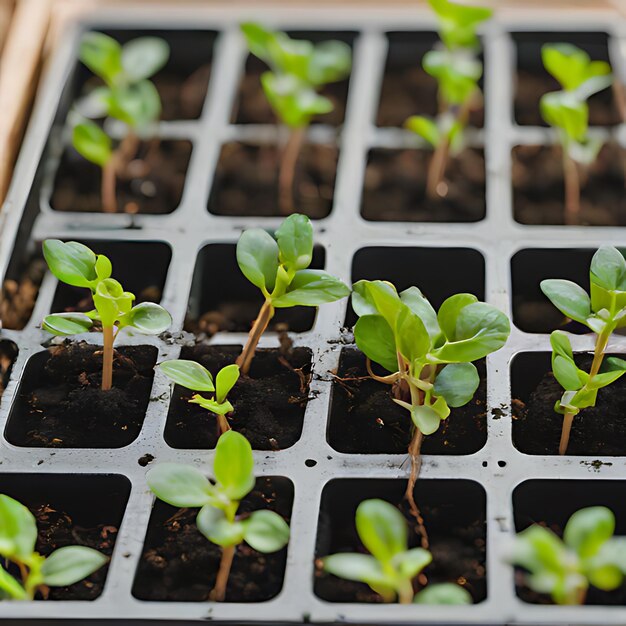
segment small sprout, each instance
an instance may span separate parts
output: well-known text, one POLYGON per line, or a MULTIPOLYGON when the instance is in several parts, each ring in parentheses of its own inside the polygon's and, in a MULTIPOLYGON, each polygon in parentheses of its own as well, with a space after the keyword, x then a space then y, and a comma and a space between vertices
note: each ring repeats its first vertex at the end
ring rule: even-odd
POLYGON ((273 237, 265 230, 258 228, 249 229, 243 232, 237 244, 237 261, 242 272, 248 280, 262 291, 265 300, 249 334, 245 347, 236 362, 244 375, 248 373, 257 345, 273 316, 276 308, 285 308, 295 306, 316 306, 338 300, 349 295, 350 290, 343 282, 322 270, 307 269, 311 263, 313 251, 313 229, 310 221, 305 215, 293 214, 285 219, 273 237))
POLYGON ((576 366, 570 341, 567 335, 561 331, 554 331, 550 338, 552 349, 552 367, 555 378, 564 389, 563 395, 555 404, 555 411, 564 416, 559 452, 562 456, 566 453, 573 419, 582 409, 595 406, 598 390, 613 383, 626 372, 626 361, 615 357, 604 358, 608 342, 615 329, 626 327, 626 261, 621 253, 613 246, 603 246, 593 256, 590 268, 591 297, 580 286, 570 281, 561 279, 549 279, 541 282, 541 289, 554 305, 568 318, 584 325, 597 335, 593 359, 589 374, 576 366))
POLYGON ((586 594, 590 585, 605 591, 611 591, 621 586, 626 572, 626 538, 613 536, 615 528, 614 514, 607 508, 600 505, 577 510, 570 518, 565 527, 562 539, 549 529, 536 524, 517 534, 513 544, 510 562, 527 570, 524 583, 533 591, 550 595, 555 603, 561 605, 581 605, 585 603, 586 594))
POLYGON ((380 382, 392 385, 394 401, 409 412, 413 423, 413 434, 409 449, 411 460, 411 473, 406 493, 411 509, 416 513, 413 491, 419 467, 419 457, 423 436, 436 432, 442 420, 448 417, 451 407, 462 407, 472 399, 479 384, 479 374, 471 362, 482 358, 502 347, 509 336, 510 324, 505 314, 489 304, 481 302, 472 294, 462 293, 449 297, 436 312, 418 288, 413 286, 399 294, 390 282, 361 280, 353 285, 352 305, 359 318, 354 328, 355 345, 367 356, 370 376, 380 382), (381 378, 372 372, 369 361, 374 361, 391 373, 381 378))
POLYGON ((33 600, 39 590, 45 595, 48 586, 63 587, 71 585, 89 576, 109 561, 106 556, 92 548, 81 546, 66 546, 56 550, 46 557, 35 551, 37 536, 36 520, 27 507, 3 493, 0 497, 0 555, 4 561, 4 567, 0 566, 0 599, 23 600, 33 600), (14 564, 19 571, 20 579, 13 576, 8 570, 7 562, 14 564))
POLYGON ((290 531, 289 527, 282 517, 273 511, 265 510, 254 511, 245 518, 238 517, 237 512, 240 502, 253 488, 255 484, 253 457, 250 444, 244 436, 234 431, 230 430, 220 436, 216 447, 213 465, 214 482, 209 481, 200 471, 191 466, 173 463, 164 463, 156 466, 147 473, 147 484, 159 499, 175 507, 201 507, 196 520, 199 531, 211 542, 223 548, 221 561, 215 585, 210 596, 211 600, 224 601, 228 579, 236 548, 244 541, 258 552, 269 553, 279 551, 288 543, 290 531))
POLYGON ((103 356, 102 389, 107 391, 112 385, 113 355, 113 344, 120 330, 126 327, 133 328, 143 334, 154 335, 162 333, 170 326, 172 319, 169 313, 157 303, 145 302, 132 306, 136 295, 125 291, 120 283, 111 277, 112 271, 111 261, 105 255, 96 255, 89 247, 77 242, 64 242, 54 239, 48 239, 43 242, 43 254, 50 270, 57 279, 66 284, 77 287, 83 287, 90 290, 95 308, 87 313, 58 313, 45 316, 42 327, 55 336, 67 336, 89 332, 97 321, 101 324, 103 336, 103 356))
POLYGON ((102 168, 101 191, 103 210, 107 212, 117 212, 117 203, 115 189, 117 176, 136 155, 138 144, 138 135, 145 134, 148 127, 158 119, 161 113, 161 101, 156 86, 148 79, 164 66, 169 57, 169 45, 158 37, 141 37, 122 45, 104 33, 92 32, 84 35, 79 53, 80 60, 106 84, 94 89, 76 105, 77 114, 83 119, 73 127, 72 143, 75 149, 86 159, 102 168), (100 126, 91 120, 110 117, 119 120, 127 126, 128 132, 115 150, 112 140, 100 126))
POLYGON ((405 126, 420 136, 435 149, 429 165, 427 180, 427 194, 432 198, 437 198, 445 195, 443 181, 449 153, 456 154, 464 147, 464 130, 467 124, 470 111, 481 98, 481 92, 478 84, 483 72, 483 66, 479 57, 480 43, 476 33, 477 27, 492 16, 492 9, 454 3, 447 0, 428 0, 439 21, 439 35, 443 43, 423 56, 423 69, 437 80, 440 111, 436 121, 420 115, 406 119, 405 126))
POLYGON ((449 605, 472 604, 472 597, 463 587, 450 583, 429 585, 415 595, 413 581, 432 560, 432 554, 423 548, 408 549, 408 533, 407 522, 399 510, 385 500, 373 499, 361 502, 357 508, 355 520, 357 531, 361 541, 370 554, 354 553, 339 553, 322 558, 323 570, 341 578, 366 583, 387 602, 393 602, 397 597, 400 603, 436 604, 449 605))
POLYGON ((170 360, 160 364, 159 368, 173 382, 193 391, 202 392, 215 392, 215 396, 208 399, 197 393, 188 402, 198 404, 216 416, 220 433, 222 434, 231 428, 225 416, 234 411, 232 404, 227 400, 227 396, 239 378, 239 367, 235 364, 228 365, 219 371, 214 382, 211 374, 207 369, 197 362, 188 360, 170 360))
POLYGON ((603 61, 592 61, 586 52, 570 44, 545 44, 542 49, 542 58, 545 69, 561 84, 562 90, 545 94, 540 101, 540 110, 543 118, 551 126, 557 130, 562 149, 565 186, 565 220, 567 224, 577 224, 579 220, 580 202, 580 176, 579 167, 587 167, 595 160, 602 145, 602 140, 588 137, 588 108, 587 99, 592 95, 610 86, 613 81, 609 64, 603 61))
POLYGON ((293 183, 296 164, 307 128, 313 116, 333 111, 332 101, 317 92, 326 84, 339 81, 347 77, 351 68, 351 48, 342 41, 325 41, 315 44, 309 41, 291 39, 285 32, 271 31, 255 23, 243 23, 241 28, 251 53, 266 63, 271 69, 262 74, 261 83, 268 101, 280 121, 289 128, 290 134, 281 158, 279 177, 279 207, 282 215, 293 213, 293 183))

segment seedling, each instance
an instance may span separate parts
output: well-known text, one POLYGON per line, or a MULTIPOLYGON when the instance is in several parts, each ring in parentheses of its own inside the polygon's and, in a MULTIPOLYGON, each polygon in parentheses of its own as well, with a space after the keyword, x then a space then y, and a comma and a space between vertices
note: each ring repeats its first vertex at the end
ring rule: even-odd
POLYGON ((209 481, 200 471, 191 466, 172 463, 163 463, 150 470, 147 475, 147 482, 152 491, 158 498, 175 507, 201 507, 196 520, 199 531, 211 542, 223 548, 221 561, 214 588, 210 596, 211 600, 224 601, 229 575, 237 546, 244 541, 254 549, 265 554, 280 550, 288 543, 290 531, 287 524, 279 514, 268 510, 255 511, 245 518, 236 515, 240 502, 253 488, 255 484, 253 457, 250 444, 244 436, 231 430, 220 436, 216 447, 213 465, 214 482, 209 481))
POLYGON ((227 400, 227 396, 239 378, 239 367, 234 364, 226 366, 219 371, 214 382, 211 373, 199 363, 187 360, 171 360, 159 364, 160 370, 175 383, 193 391, 208 392, 215 392, 215 396, 207 399, 198 393, 194 394, 188 402, 200 405, 216 416, 220 433, 224 433, 231 429, 225 415, 233 412, 234 408, 231 403, 227 400))
POLYGON ((89 576, 105 564, 109 560, 106 556, 91 548, 83 546, 66 546, 56 550, 46 557, 36 552, 37 531, 36 520, 28 508, 9 496, 2 494, 0 498, 0 555, 4 560, 4 567, 0 566, 0 599, 21 600, 33 600, 38 591, 46 598, 49 587, 63 587, 71 585, 89 576), (19 578, 12 575, 8 570, 8 562, 15 565, 19 573, 19 578))
POLYGON ((593 256, 590 268, 590 297, 582 287, 570 281, 561 279, 549 279, 541 282, 541 290, 565 316, 586 326, 597 335, 593 359, 589 373, 582 370, 575 363, 571 344, 567 335, 561 331, 554 331, 550 338, 552 349, 552 369, 555 377, 564 390, 562 397, 557 401, 554 408, 557 413, 564 415, 559 454, 563 455, 567 450, 573 418, 584 408, 595 406, 599 389, 607 386, 619 379, 626 371, 626 361, 616 357, 604 358, 607 345, 614 330, 626 326, 626 261, 620 252, 612 246, 603 246, 593 256))
POLYGON ((310 221, 305 215, 293 214, 285 219, 273 237, 263 229, 255 228, 244 231, 238 241, 236 253, 239 266, 246 278, 262 291, 265 300, 249 334, 245 347, 236 362, 244 375, 248 373, 257 345, 273 316, 276 308, 285 308, 295 306, 317 306, 321 304, 335 301, 348 295, 351 291, 342 281, 321 270, 307 269, 311 263, 313 250, 313 229, 310 221))
POLYGON ((105 84, 94 89, 75 107, 83 120, 74 126, 72 139, 75 149, 86 159, 101 167, 102 173, 101 191, 103 210, 109 212, 117 212, 116 177, 136 155, 140 136, 145 135, 150 125, 158 119, 161 113, 161 101, 156 86, 148 79, 164 66, 169 57, 169 45, 158 37, 143 37, 132 40, 122 46, 114 39, 102 33, 90 32, 83 37, 79 54, 80 59, 92 72, 103 80, 105 84), (90 120, 109 117, 123 122, 128 131, 115 150, 111 137, 97 124, 90 120))
POLYGON ((323 557, 322 562, 324 571, 345 579, 366 583, 387 602, 392 602, 397 598, 401 604, 415 603, 422 604, 472 604, 471 595, 461 586, 450 583, 429 585, 418 593, 414 592, 413 581, 432 560, 432 554, 423 548, 408 549, 408 530, 406 520, 396 507, 383 500, 375 499, 362 501, 357 508, 355 520, 357 532, 361 541, 370 554, 354 553, 341 553, 323 557))
POLYGON ((333 111, 332 101, 317 92, 326 84, 339 81, 347 77, 351 68, 351 48, 341 41, 326 41, 315 44, 309 41, 291 39, 285 32, 271 31, 256 23, 245 23, 240 26, 251 53, 266 63, 270 69, 262 74, 261 83, 268 101, 278 118, 289 130, 289 137, 281 158, 279 173, 279 207, 282 214, 287 215, 293 212, 293 182, 297 161, 307 129, 313 116, 333 111))
POLYGON ((545 121, 557 131, 562 150, 565 187, 565 224, 575 224, 579 223, 580 201, 580 168, 586 168, 595 160, 603 143, 601 139, 588 137, 588 118, 589 114, 587 100, 590 96, 610 86, 613 81, 609 64, 603 61, 591 61, 587 53, 572 44, 545 44, 542 49, 542 58, 545 69, 561 84, 562 90, 545 94, 540 101, 540 111, 545 121))
POLYGON ((514 541, 510 561, 528 570, 525 580, 527 587, 539 593, 549 594, 555 603, 561 605, 583 605, 590 585, 605 591, 611 591, 621 586, 626 572, 626 537, 613 537, 615 526, 614 514, 607 508, 600 505, 577 510, 570 518, 565 527, 562 539, 546 527, 536 524, 517 534, 514 541))
POLYGON ((483 72, 483 66, 479 56, 480 43, 476 33, 477 27, 492 16, 492 9, 454 3, 447 0, 428 0, 438 19, 441 44, 424 55, 422 63, 424 70, 438 81, 439 114, 435 120, 419 115, 408 118, 404 126, 420 136, 435 149, 429 165, 427 180, 427 195, 433 199, 447 195, 447 187, 444 182, 445 170, 450 153, 457 154, 462 149, 464 142, 464 130, 467 125, 470 112, 481 98, 481 91, 478 84, 483 72))
POLYGON ((42 328, 56 336, 69 336, 90 331, 97 322, 101 326, 103 337, 103 355, 102 390, 110 390, 112 385, 113 355, 113 344, 122 328, 132 328, 144 334, 155 335, 162 333, 170 326, 172 319, 169 313, 157 303, 145 302, 133 306, 135 295, 124 290, 121 284, 111 277, 112 271, 111 261, 104 255, 96 254, 88 247, 77 242, 63 242, 52 238, 43 242, 43 254, 50 270, 55 277, 62 282, 72 286, 90 289, 95 308, 87 313, 58 313, 45 316, 42 328))
POLYGON ((409 448, 411 470, 406 496, 417 519, 420 519, 413 497, 413 490, 419 469, 420 451, 423 437, 436 432, 441 422, 450 414, 450 407, 461 407, 471 400, 480 382, 476 367, 470 362, 480 359, 502 347, 508 338, 510 327, 507 317, 495 307, 477 300, 473 294, 462 293, 448 297, 437 312, 417 287, 411 287, 399 294, 390 282, 361 280, 353 285, 352 306, 359 318, 354 328, 355 343, 368 359, 368 371, 371 377, 380 382, 392 385, 393 401, 411 413, 413 434, 409 448), (376 362, 391 374, 379 377, 371 370, 370 361, 376 362))

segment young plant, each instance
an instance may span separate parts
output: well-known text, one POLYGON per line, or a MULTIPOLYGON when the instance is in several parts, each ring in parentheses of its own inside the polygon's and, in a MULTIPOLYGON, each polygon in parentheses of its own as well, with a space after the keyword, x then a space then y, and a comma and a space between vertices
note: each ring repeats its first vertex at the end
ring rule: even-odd
POLYGON ((216 416, 219 430, 222 435, 231 428, 226 418, 227 414, 232 413, 234 409, 231 403, 227 400, 227 396, 239 378, 239 368, 236 364, 228 365, 219 371, 214 382, 211 373, 199 363, 188 360, 171 360, 160 363, 159 368, 172 381, 188 389, 199 392, 215 392, 215 396, 207 399, 198 393, 194 394, 188 402, 198 404, 216 416))
POLYGON ((69 336, 90 331, 97 321, 101 325, 103 336, 103 355, 102 390, 110 390, 112 385, 113 355, 113 344, 121 329, 128 327, 145 334, 154 335, 162 333, 170 326, 172 319, 168 312, 158 304, 146 302, 132 306, 136 295, 125 291, 120 283, 111 277, 112 271, 111 261, 104 255, 97 255, 88 247, 77 242, 63 242, 54 238, 43 241, 43 254, 50 270, 55 277, 62 282, 72 286, 90 289, 95 308, 87 313, 57 313, 46 316, 42 325, 45 330, 57 336, 69 336))
POLYGON ((103 210, 109 212, 117 212, 116 187, 116 178, 135 156, 140 136, 145 134, 149 126, 157 120, 161 113, 161 101, 156 86, 148 79, 164 66, 169 57, 169 45, 158 37, 140 37, 122 45, 112 38, 102 33, 92 32, 84 35, 79 52, 80 61, 106 83, 91 91, 76 107, 83 120, 74 126, 72 140, 75 149, 86 159, 101 167, 102 171, 101 191, 103 210), (90 119, 115 118, 125 124, 128 132, 114 150, 112 138, 97 124, 90 119))
POLYGON ((229 574, 237 546, 244 541, 259 552, 268 553, 279 551, 288 543, 290 531, 287 524, 279 514, 268 510, 255 511, 245 518, 236 515, 240 502, 253 488, 255 484, 253 457, 250 444, 244 436, 234 431, 230 430, 220 436, 216 447, 213 465, 214 482, 209 481, 200 471, 191 466, 165 462, 148 471, 147 480, 149 487, 158 498, 175 507, 201 507, 196 520, 199 531, 210 541, 223 549, 220 565, 214 588, 209 598, 216 601, 224 601, 229 574))
POLYGON ((525 584, 534 591, 550 595, 555 603, 561 605, 583 605, 590 585, 605 591, 611 591, 622 585, 626 571, 626 537, 613 537, 615 526, 614 514, 607 508, 600 505, 577 510, 570 518, 565 527, 562 539, 546 527, 536 524, 517 534, 514 541, 510 561, 528 571, 525 577, 525 584))
POLYGON ((541 282, 541 290, 565 316, 588 327, 596 336, 593 360, 588 373, 580 369, 575 362, 570 341, 567 335, 561 331, 554 331, 550 338, 552 349, 552 368, 555 378, 564 390, 562 397, 557 401, 554 408, 557 413, 564 415, 559 454, 566 454, 574 416, 587 407, 595 406, 598 390, 613 383, 626 372, 626 361, 616 357, 604 358, 609 339, 615 330, 626 326, 626 261, 621 253, 613 246, 603 246, 593 256, 590 269, 591 296, 587 294, 583 288, 571 281, 560 279, 549 279, 541 282))
POLYGON ((441 44, 424 55, 422 63, 424 70, 438 81, 439 114, 435 120, 419 115, 408 118, 405 123, 406 127, 420 136, 434 148, 427 175, 427 195, 432 198, 446 196, 447 188, 443 181, 449 154, 457 154, 463 147, 463 135, 471 110, 481 98, 481 92, 478 84, 483 72, 483 66, 479 56, 480 43, 476 33, 477 27, 492 16, 492 9, 459 4, 446 0, 428 0, 438 19, 441 44))
POLYGON ((545 121, 557 131, 562 150, 565 187, 565 224, 575 224, 579 223, 580 199, 580 175, 579 168, 586 168, 595 160, 602 145, 602 140, 588 137, 588 108, 587 99, 592 95, 610 86, 613 81, 609 64, 603 61, 592 61, 586 52, 568 43, 543 45, 542 58, 545 69, 560 83, 562 90, 545 94, 540 101, 540 111, 545 121))
POLYGON ((279 207, 282 214, 287 215, 293 212, 293 183, 296 164, 307 129, 314 115, 327 113, 333 110, 332 101, 317 92, 326 84, 339 81, 347 77, 351 68, 351 48, 341 41, 326 41, 315 44, 309 41, 291 39, 286 33, 269 30, 256 23, 245 23, 240 26, 251 53, 266 63, 270 69, 262 74, 261 83, 268 101, 278 118, 289 130, 289 137, 281 158, 279 173, 279 207))
POLYGON ((66 546, 56 550, 46 557, 36 552, 37 531, 36 520, 27 507, 3 493, 0 497, 0 556, 5 560, 4 567, 0 566, 0 599, 23 600, 33 600, 38 591, 46 596, 48 587, 62 587, 74 584, 92 574, 108 561, 107 557, 94 549, 82 546, 66 546), (19 572, 21 578, 14 577, 6 568, 8 563, 14 564, 19 572))
POLYGON ((471 362, 482 358, 502 347, 508 338, 511 327, 505 314, 489 304, 481 302, 472 294, 462 293, 448 297, 437 313, 417 287, 411 287, 399 294, 390 282, 361 280, 353 285, 352 306, 359 318, 354 328, 355 343, 368 359, 368 370, 371 377, 380 382, 392 385, 393 401, 408 411, 411 417, 413 434, 409 448, 411 470, 406 496, 415 515, 419 519, 413 497, 413 491, 419 468, 420 451, 423 437, 434 433, 450 412, 450 407, 462 407, 472 399, 479 384, 479 374, 471 362), (391 374, 382 377, 375 374, 370 367, 370 361, 376 362, 391 374))
POLYGON ((357 532, 361 541, 370 554, 354 553, 341 553, 328 556, 321 559, 324 571, 342 578, 366 583, 387 602, 393 602, 397 598, 400 603, 437 604, 472 604, 471 595, 461 586, 450 583, 429 585, 418 593, 414 592, 413 581, 432 560, 432 554, 423 548, 408 549, 408 529, 406 520, 396 507, 383 500, 372 499, 361 502, 357 508, 355 520, 357 532))
POLYGON ((265 300, 249 334, 245 347, 236 362, 244 375, 248 373, 257 345, 273 316, 276 308, 285 308, 295 306, 314 306, 335 301, 348 295, 351 291, 342 281, 321 270, 307 269, 311 263, 313 250, 313 229, 310 221, 305 215, 293 214, 285 219, 273 237, 263 229, 255 228, 244 231, 238 241, 236 253, 239 266, 246 278, 262 291, 265 300))

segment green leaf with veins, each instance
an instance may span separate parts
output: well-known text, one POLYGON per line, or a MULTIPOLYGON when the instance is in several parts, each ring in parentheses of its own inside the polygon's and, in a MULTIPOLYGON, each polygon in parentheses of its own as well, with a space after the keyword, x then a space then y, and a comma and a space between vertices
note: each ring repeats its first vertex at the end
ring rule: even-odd
POLYGON ((254 463, 250 444, 243 435, 231 430, 221 435, 216 448, 213 468, 215 477, 220 486, 220 490, 229 498, 233 500, 240 500, 251 491, 255 483, 253 469, 254 463))
POLYGON ((190 390, 211 392, 216 391, 213 382, 213 378, 210 372, 200 364, 194 361, 186 360, 171 360, 163 362, 159 365, 159 369, 170 379, 174 382, 190 390))
POLYGON ((239 521, 230 521, 223 510, 206 504, 200 511, 197 517, 196 522, 198 528, 203 535, 212 542, 223 547, 227 547, 240 544, 244 538, 244 524, 239 521))
POLYGON ((279 262, 292 270, 302 270, 308 267, 312 261, 313 245, 313 230, 311 222, 306 216, 299 214, 293 214, 286 218, 281 225, 276 231, 275 235, 279 251, 279 262))
POLYGON ((42 328, 53 335, 60 336, 69 336, 89 332, 93 325, 93 320, 81 313, 59 313, 49 315, 45 317, 42 324, 42 328))
POLYGON ((434 390, 435 394, 444 398, 448 406, 453 407, 459 407, 468 403, 473 397, 480 383, 480 378, 475 366, 471 363, 452 363, 443 367, 437 376, 434 385, 434 390))
POLYGON ((550 300, 566 317, 579 322, 585 324, 587 319, 591 314, 591 301, 587 292, 578 285, 568 280, 556 279, 541 280, 540 286, 542 291, 550 300))
POLYGON ((259 228, 244 230, 239 239, 236 250, 237 262, 244 276, 267 295, 273 290, 279 265, 279 248, 277 243, 270 234, 259 228))
POLYGON ((351 290, 340 280, 322 270, 304 269, 296 272, 285 294, 272 299, 272 305, 277 308, 282 308, 294 306, 318 306, 325 303, 333 302, 349 295, 351 290))
POLYGON ((239 378, 240 372, 239 368, 236 364, 227 365, 219 371, 216 377, 216 401, 221 404, 225 401, 228 394, 234 386, 239 378))
POLYGON ((71 286, 91 288, 93 281, 97 279, 96 267, 96 255, 86 246, 77 242, 64 242, 54 239, 48 239, 43 242, 43 254, 50 270, 57 279, 71 286))
POLYGON ((172 319, 170 314, 162 307, 156 303, 148 302, 143 302, 131 308, 131 310, 119 319, 119 328, 128 326, 132 327, 142 333, 150 335, 158 335, 166 331, 172 325, 172 319))
POLYGON ((47 585, 63 587, 71 585, 86 578, 99 569, 109 561, 108 557, 94 549, 84 546, 75 545, 58 548, 48 556, 42 566, 43 583, 47 585))
POLYGON ((354 328, 354 336, 357 347, 372 361, 381 365, 387 370, 392 373, 398 370, 398 366, 397 355, 395 347, 395 337, 393 332, 385 320, 380 315, 366 315, 359 318, 354 328))
POLYGON ((251 547, 260 552, 265 553, 271 553, 280 550, 288 544, 290 533, 289 527, 283 518, 275 512, 267 510, 259 510, 254 512, 243 522, 244 532, 244 539, 251 547))
POLYGON ((216 490, 208 479, 198 470, 191 466, 175 463, 161 463, 150 469, 146 476, 147 483, 152 492, 160 499, 173 506, 180 507, 201 507, 210 502, 216 490))

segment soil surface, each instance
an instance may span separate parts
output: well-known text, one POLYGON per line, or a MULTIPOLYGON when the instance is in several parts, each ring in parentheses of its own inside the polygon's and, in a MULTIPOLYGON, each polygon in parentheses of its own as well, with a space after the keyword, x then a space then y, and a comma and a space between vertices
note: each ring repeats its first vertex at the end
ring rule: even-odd
MULTIPOLYGON (((199 509, 177 509, 157 500, 152 513, 142 554, 133 588, 133 594, 137 599, 157 601, 199 602, 207 600, 214 585, 221 555, 221 548, 210 542, 198 531, 195 521, 199 509)), ((237 547, 226 593, 226 602, 259 602, 269 600, 282 590, 287 548, 275 553, 261 554, 244 543, 237 547)), ((257 479, 256 487, 241 503, 238 514, 243 517, 254 510, 267 509, 275 511, 289 522, 293 499, 293 486, 287 479, 269 477, 257 479)))
MULTIPOLYGON (((238 124, 269 124, 276 123, 276 116, 270 106, 261 84, 260 79, 261 74, 269 69, 267 65, 255 57, 250 56, 246 63, 246 69, 241 81, 231 117, 232 122, 238 124)), ((349 81, 346 80, 328 84, 319 90, 320 94, 330 99, 333 104, 333 110, 326 114, 313 117, 312 124, 319 123, 335 126, 343 124, 349 81)))
POLYGON ((157 353, 156 348, 145 346, 131 346, 119 348, 115 353, 113 373, 113 389, 101 391, 102 348, 83 343, 67 343, 49 350, 49 354, 36 355, 28 364, 21 383, 17 402, 10 415, 6 433, 7 438, 14 446, 55 447, 118 448, 129 444, 137 437, 141 428, 149 400, 157 353))
MULTIPOLYGON (((514 106, 515 121, 521 125, 547 126, 540 113, 540 98, 546 93, 560 90, 561 88, 558 82, 544 70, 532 71, 522 69, 517 72, 514 106)), ((594 126, 607 126, 616 125, 621 122, 620 116, 613 97, 613 93, 611 87, 589 97, 589 125, 594 126)))
POLYGON ((426 197, 426 179, 432 151, 412 149, 403 150, 375 149, 370 152, 365 177, 361 213, 366 220, 379 221, 460 222, 472 222, 482 220, 485 215, 485 165, 482 150, 468 149, 448 161, 445 180, 448 186, 446 197, 433 200, 426 197))
MULTIPOLYGON (((141 144, 135 158, 117 178, 116 193, 119 213, 167 214, 175 210, 180 203, 184 186, 186 173, 191 153, 191 142, 184 140, 152 140, 141 144)), ((51 201, 52 208, 59 211, 102 212, 101 186, 101 168, 83 158, 72 147, 64 151, 56 176, 51 201)))
MULTIPOLYGON (((417 493, 416 499, 427 528, 433 561, 414 581, 416 592, 426 583, 456 582, 469 591, 476 603, 486 598, 486 563, 485 520, 484 511, 479 513, 475 502, 467 504, 466 511, 460 512, 458 508, 462 499, 453 500, 443 503, 427 494, 421 495, 417 493)), ((353 515, 350 519, 344 515, 348 511, 342 508, 341 515, 324 507, 320 514, 317 548, 318 556, 341 552, 355 552, 367 553, 356 534, 353 515)), ((318 561, 314 588, 315 594, 326 601, 343 602, 382 603, 382 598, 363 583, 345 580, 323 573, 318 561)), ((388 495, 382 497, 397 505, 409 523, 409 547, 420 547, 420 540, 415 525, 415 520, 411 515, 405 502, 388 495)), ((370 492, 361 494, 358 486, 353 486, 359 492, 360 500, 381 496, 370 492)), ((346 500, 352 499, 350 495, 345 495, 346 500)))
POLYGON ((162 108, 161 120, 176 120, 195 119, 200 116, 204 103, 211 72, 211 64, 204 64, 182 81, 180 75, 161 72, 153 79, 161 98, 162 108))
MULTIPOLYGON (((89 528, 80 527, 74 523, 71 516, 63 510, 59 510, 48 504, 43 504, 31 511, 37 519, 38 537, 35 549, 44 556, 48 556, 58 548, 70 545, 78 545, 90 547, 111 557, 118 531, 116 526, 100 524, 89 528)), ((108 570, 107 564, 85 579, 67 587, 50 587, 48 599, 53 600, 92 600, 101 595, 108 570)))
MULTIPOLYGON (((626 409, 626 378, 622 377, 608 387, 599 390, 595 407, 586 408, 574 418, 567 453, 569 455, 580 455, 621 456, 626 455, 626 421, 623 414, 626 409)), ((557 455, 563 422, 563 416, 555 412, 553 408, 556 401, 561 397, 563 390, 554 377, 551 371, 547 371, 537 386, 528 397, 515 399, 513 403, 513 441, 516 448, 525 454, 548 455, 557 455)), ((576 355, 576 363, 588 373, 593 357, 586 355, 576 355)))
MULTIPOLYGON (((423 115, 434 118, 438 114, 437 97, 437 83, 435 79, 424 71, 421 66, 421 60, 415 58, 415 64, 409 67, 387 67, 383 79, 380 99, 376 122, 378 127, 402 127, 409 117, 415 115, 423 115)), ((483 127, 484 121, 483 98, 479 97, 470 114, 469 125, 475 127, 483 127)))
MULTIPOLYGON (((513 151, 513 168, 512 172, 514 212, 515 220, 523 224, 544 225, 564 225, 564 190, 562 152, 560 146, 518 146, 513 151)), ((612 144, 606 144, 601 150, 595 162, 591 165, 586 174, 582 172, 581 185, 580 224, 592 226, 626 226, 625 160, 618 147, 612 144)))
MULTIPOLYGON (((209 202, 209 210, 212 214, 235 216, 279 216, 278 199, 278 180, 280 151, 276 145, 257 146, 233 142, 224 145, 216 170, 214 185, 209 202)), ((338 153, 336 146, 305 144, 300 153, 297 163, 293 189, 294 205, 297 211, 316 220, 328 216, 332 208, 338 153)))
MULTIPOLYGON (((311 351, 306 348, 296 348, 283 355, 280 350, 259 350, 252 363, 249 377, 241 376, 229 396, 235 412, 228 418, 233 429, 244 435, 256 450, 276 450, 290 447, 300 438, 306 406, 309 399, 309 388, 311 365, 311 351)), ((175 385, 173 392, 164 435, 169 445, 176 448, 193 449, 215 448, 219 434, 216 417, 203 408, 188 402, 194 392, 175 385)), ((215 376, 221 368, 234 362, 241 351, 240 347, 199 345, 192 348, 183 348, 180 358, 193 360, 202 364, 215 376)))
MULTIPOLYGON (((354 349, 343 349, 337 376, 348 380, 336 379, 333 385, 332 403, 328 433, 328 441, 333 448, 343 453, 372 454, 377 453, 400 454, 406 453, 411 437, 411 420, 407 411, 392 401, 391 387, 368 378, 363 380, 357 378, 367 376, 364 354, 354 349)), ((474 399, 466 406, 452 409, 450 416, 442 422, 437 432, 424 438, 422 449, 423 454, 472 454, 484 446, 487 436, 486 411, 486 380, 485 365, 482 361, 477 363, 481 382, 474 399)))
POLYGON ((14 330, 22 330, 30 319, 47 266, 43 258, 36 256, 26 263, 25 268, 15 279, 6 279, 3 284, 0 302, 0 318, 3 328, 14 330))

